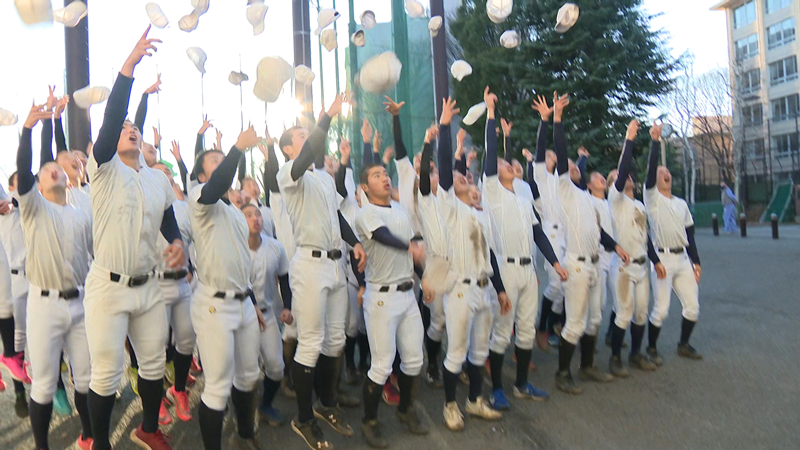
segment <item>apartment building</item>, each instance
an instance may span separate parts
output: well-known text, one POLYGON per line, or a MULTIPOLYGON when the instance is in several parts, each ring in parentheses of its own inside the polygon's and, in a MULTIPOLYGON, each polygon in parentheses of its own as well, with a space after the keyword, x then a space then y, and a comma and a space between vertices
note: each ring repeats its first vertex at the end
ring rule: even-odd
POLYGON ((751 177, 760 177, 776 181, 792 176, 797 180, 800 170, 800 81, 798 77, 798 56, 800 44, 796 39, 796 27, 800 25, 800 0, 723 0, 711 9, 726 12, 727 18, 731 78, 734 90, 733 120, 744 155, 743 173, 751 177))

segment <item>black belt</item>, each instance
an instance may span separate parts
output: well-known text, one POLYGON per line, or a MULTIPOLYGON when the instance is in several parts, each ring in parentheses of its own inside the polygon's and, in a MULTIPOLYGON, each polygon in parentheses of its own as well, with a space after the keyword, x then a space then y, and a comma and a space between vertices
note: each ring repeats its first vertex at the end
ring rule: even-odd
MULTIPOLYGON (((235 293, 232 297, 237 300, 242 301, 248 298, 249 298, 251 292, 249 289, 248 291, 235 293)), ((219 291, 214 294, 214 298, 217 298, 222 299, 226 298, 226 292, 220 291, 219 291)))
POLYGON ((597 263, 599 260, 599 255, 592 255, 592 256, 588 258, 583 256, 578 257, 577 260, 581 262, 584 262, 588 260, 591 260, 592 263, 597 263))
POLYGON ((411 241, 415 242, 418 241, 422 241, 424 240, 423 236, 419 235, 414 235, 416 236, 412 237, 411 241))
MULTIPOLYGON (((77 288, 71 289, 58 291, 59 297, 66 300, 70 300, 78 298, 80 294, 77 288)), ((41 295, 46 297, 50 295, 51 290, 41 290, 41 295)))
POLYGON ((11 269, 10 273, 14 275, 18 275, 25 272, 15 269, 11 269))
POLYGON ((523 257, 519 258, 507 258, 507 262, 512 264, 517 263, 523 266, 528 265, 532 263, 532 259, 528 257, 523 257))
POLYGON ((552 228, 557 230, 559 228, 557 224, 552 224, 552 228))
POLYGON ((647 258, 648 257, 644 256, 639 257, 639 258, 631 260, 632 263, 639 265, 643 265, 647 262, 647 258))
POLYGON ((659 248, 658 251, 660 253, 668 253, 679 254, 683 253, 685 249, 682 247, 678 247, 680 248, 659 248))
MULTIPOLYGON (((489 280, 488 278, 485 278, 477 280, 477 286, 482 288, 487 286, 489 284, 489 280)), ((463 280, 464 285, 465 284, 472 284, 473 280, 468 278, 463 280)))
MULTIPOLYGON (((327 258, 333 260, 337 260, 341 258, 342 256, 342 251, 338 249, 334 249, 326 252, 327 254, 327 258)), ((313 250, 311 254, 312 257, 317 258, 321 258, 323 252, 318 250, 313 250)))
POLYGON ((164 272, 162 276, 161 275, 162 279, 169 280, 180 280, 186 278, 188 274, 188 270, 183 269, 176 272, 164 272))
MULTIPOLYGON (((138 287, 143 285, 147 283, 151 276, 151 274, 147 274, 143 275, 139 275, 130 277, 127 284, 128 287, 138 287)), ((110 279, 112 282, 119 283, 122 277, 121 275, 116 273, 110 272, 110 279)))
MULTIPOLYGON (((408 281, 397 285, 396 290, 396 291, 401 292, 405 292, 409 291, 413 288, 414 284, 412 281, 408 281)), ((382 286, 379 288, 379 292, 385 293, 390 291, 391 286, 382 286)))

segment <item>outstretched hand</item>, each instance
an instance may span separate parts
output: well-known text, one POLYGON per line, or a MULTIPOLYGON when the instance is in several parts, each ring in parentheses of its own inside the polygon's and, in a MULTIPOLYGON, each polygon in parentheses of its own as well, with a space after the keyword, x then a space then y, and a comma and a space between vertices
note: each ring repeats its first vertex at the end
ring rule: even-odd
POLYGON ((207 115, 204 115, 203 124, 202 124, 200 129, 197 134, 204 134, 208 129, 213 128, 213 125, 211 124, 211 120, 208 119, 207 115))
POLYGON ((654 124, 650 129, 650 135, 652 140, 654 141, 658 141, 660 140, 663 128, 663 122, 659 123, 654 123, 654 124))
POLYGON ((373 129, 371 125, 368 120, 369 119, 364 118, 362 126, 361 129, 361 133, 363 141, 363 142, 367 143, 371 141, 373 133, 373 129))
POLYGON ((70 100, 70 95, 64 95, 63 97, 59 98, 56 104, 54 111, 54 118, 59 119, 62 113, 68 104, 70 100))
POLYGON ((440 125, 446 126, 451 124, 452 119, 454 115, 460 113, 460 108, 457 108, 457 104, 456 101, 449 97, 447 99, 443 99, 443 104, 442 113, 440 119, 440 125))
POLYGON ((397 103, 388 96, 385 96, 386 102, 383 102, 386 111, 390 113, 391 115, 395 116, 399 115, 401 108, 404 106, 405 102, 397 103))
POLYGON ((58 101, 57 97, 54 95, 55 85, 51 86, 48 85, 49 94, 46 103, 46 108, 44 108, 48 111, 51 111, 56 105, 58 101))
POLYGON ((626 140, 634 141, 638 133, 640 126, 639 120, 633 119, 628 125, 626 132, 626 140))
POLYGON ((54 112, 44 110, 45 104, 37 105, 33 104, 31 108, 28 116, 24 124, 24 128, 32 129, 39 121, 51 118, 54 112))
POLYGON ((161 75, 160 72, 157 76, 157 78, 156 82, 145 90, 146 95, 147 94, 152 94, 158 92, 160 92, 161 79, 161 75))
POLYGON ((236 148, 243 152, 257 145, 259 141, 259 138, 256 133, 253 126, 251 124, 248 128, 241 132, 239 136, 235 145, 236 148))
POLYGON ((513 126, 513 122, 508 122, 505 118, 501 118, 501 126, 505 137, 509 137, 513 126))
POLYGON ((144 56, 152 56, 157 50, 155 43, 161 43, 162 41, 158 39, 149 39, 148 34, 151 28, 151 25, 149 25, 124 64, 121 71, 122 75, 131 78, 135 68, 141 61, 144 56))
POLYGON ((568 93, 561 96, 559 96, 557 92, 554 92, 554 103, 553 112, 554 122, 561 122, 564 109, 568 106, 570 102, 568 93))
POLYGON ((178 142, 173 140, 172 143, 172 153, 176 160, 176 161, 180 161, 182 160, 180 150, 180 146, 178 142))
POLYGON ((553 113, 553 107, 549 107, 545 97, 540 94, 533 102, 532 109, 536 110, 540 114, 542 121, 548 121, 550 117, 553 113))

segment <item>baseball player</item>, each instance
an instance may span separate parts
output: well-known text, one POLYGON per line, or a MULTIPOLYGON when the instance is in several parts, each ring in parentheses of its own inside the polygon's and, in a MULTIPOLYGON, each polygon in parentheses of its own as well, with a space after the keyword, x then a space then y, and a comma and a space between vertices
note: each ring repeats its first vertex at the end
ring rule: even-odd
POLYGON ((368 255, 368 262, 365 275, 366 286, 359 288, 359 295, 363 297, 364 314, 372 358, 372 362, 364 388, 365 415, 362 421, 361 429, 368 443, 375 448, 384 448, 389 445, 382 435, 377 415, 383 388, 392 371, 395 353, 399 352, 401 360, 400 369, 397 374, 400 396, 400 402, 397 413, 398 420, 407 425, 413 434, 427 434, 428 430, 421 422, 412 405, 415 379, 420 373, 423 362, 423 338, 424 332, 420 312, 413 291, 414 264, 421 264, 424 257, 424 249, 414 241, 411 220, 404 207, 391 201, 391 181, 386 170, 380 165, 370 165, 361 169, 360 184, 369 201, 357 214, 356 229, 368 255))
POLYGON ((469 393, 466 412, 470 415, 489 420, 499 420, 503 414, 491 408, 481 396, 482 380, 481 368, 484 364, 489 352, 489 339, 492 321, 492 308, 488 284, 490 278, 495 289, 502 314, 507 314, 511 306, 505 291, 494 253, 490 248, 489 241, 492 235, 492 224, 486 215, 470 206, 469 189, 466 177, 452 169, 452 153, 450 141, 450 124, 453 115, 459 113, 454 100, 444 99, 440 126, 440 135, 438 152, 440 176, 440 212, 450 236, 450 270, 457 275, 453 288, 444 299, 448 348, 445 360, 443 381, 446 400, 444 411, 445 423, 450 430, 456 431, 464 429, 464 420, 455 397, 459 374, 465 361, 468 361, 469 393))
MULTIPOLYGON (((662 125, 655 125, 650 131, 652 141, 649 156, 644 199, 651 229, 651 236, 665 273, 665 278, 654 277, 653 283, 654 305, 651 311, 648 334, 649 342, 647 353, 656 365, 662 365, 663 361, 656 346, 661 327, 668 314, 671 291, 674 290, 682 304, 683 316, 678 352, 679 356, 695 360, 703 358, 688 342, 699 315, 699 284, 702 272, 700 261, 694 236, 694 222, 688 206, 684 200, 671 195, 672 177, 667 167, 658 165, 660 147, 659 142, 662 125)), ((653 271, 658 275, 658 270, 654 266, 653 271)))
MULTIPOLYGON (((601 288, 597 266, 599 259, 599 244, 608 249, 614 249, 624 263, 628 265, 628 254, 600 226, 600 220, 590 195, 579 187, 581 175, 576 165, 568 159, 565 133, 561 121, 564 108, 569 104, 568 94, 560 97, 556 93, 553 110, 555 151, 557 155, 558 185, 558 199, 565 228, 566 255, 563 262, 570 278, 565 284, 565 307, 567 319, 559 340, 559 369, 555 376, 557 389, 573 394, 579 394, 581 390, 571 377, 570 362, 576 346, 580 340, 581 350, 580 375, 582 379, 603 382, 611 381, 614 377, 599 370, 594 361, 597 333, 602 319, 601 288)), ((538 101, 543 104, 544 99, 540 97, 538 101)))
POLYGON ((282 343, 278 320, 282 322, 291 322, 291 290, 289 284, 288 268, 289 264, 286 254, 279 242, 263 232, 263 219, 258 207, 247 203, 242 209, 248 224, 249 232, 248 240, 253 267, 251 273, 251 284, 257 302, 257 306, 265 320, 267 326, 260 332, 260 347, 261 363, 265 370, 265 376, 263 382, 263 395, 259 409, 262 416, 273 426, 283 425, 284 419, 280 411, 271 405, 284 377, 284 364, 282 356, 282 343), (275 308, 279 309, 276 316, 275 308))
POLYGON ((362 272, 366 263, 366 254, 349 225, 339 211, 333 178, 308 169, 325 149, 325 140, 332 116, 339 114, 345 95, 340 93, 311 134, 298 126, 287 130, 280 139, 281 150, 288 158, 278 173, 277 179, 283 202, 291 222, 296 244, 296 252, 290 263, 290 281, 293 295, 292 314, 297 325, 298 343, 292 371, 292 378, 297 395, 298 415, 292 422, 292 428, 313 449, 330 448, 314 416, 325 421, 336 431, 346 436, 352 436, 353 429, 343 422, 336 401, 336 373, 345 343, 345 326, 348 302, 345 275, 338 260, 343 256, 342 239, 352 246, 362 272), (317 385, 319 404, 312 408, 312 391, 315 376, 319 377, 317 385))
POLYGON ((37 449, 48 449, 48 433, 53 407, 53 398, 60 374, 61 350, 65 347, 70 360, 75 388, 75 401, 84 430, 76 442, 79 449, 91 449, 92 436, 87 403, 90 373, 90 359, 84 323, 83 286, 89 267, 89 254, 92 222, 90 216, 67 204, 67 177, 61 168, 53 162, 47 163, 39 170, 38 187, 32 171, 31 130, 41 119, 52 116, 52 111, 43 110, 43 105, 34 105, 24 126, 17 156, 18 180, 18 199, 27 249, 26 274, 31 281, 28 304, 29 354, 32 363, 33 377, 30 398, 30 421, 37 449))
POLYGON ((134 70, 143 57, 151 55, 159 39, 148 39, 149 26, 123 65, 108 101, 103 124, 88 164, 94 220, 94 239, 95 259, 87 277, 85 300, 86 330, 92 362, 92 370, 88 403, 95 449, 110 449, 109 431, 116 390, 122 376, 125 335, 129 336, 139 360, 138 382, 143 411, 142 424, 130 433, 131 441, 144 448, 163 449, 171 448, 158 428, 158 414, 163 392, 164 360, 164 344, 167 340, 167 320, 160 290, 154 275, 154 270, 161 258, 166 258, 170 268, 178 268, 184 261, 183 245, 172 207, 174 194, 163 174, 146 166, 141 153, 142 139, 140 131, 130 122, 125 120, 134 70), (157 253, 157 235, 160 231, 170 244, 164 255, 157 253))
POLYGON ((633 257, 630 264, 626 266, 616 258, 612 262, 611 275, 615 293, 615 306, 616 314, 611 327, 611 342, 612 354, 609 365, 611 374, 618 377, 627 377, 627 370, 621 361, 621 350, 625 332, 630 324, 632 343, 628 361, 631 366, 646 371, 651 371, 657 369, 650 358, 640 352, 647 317, 650 289, 647 264, 648 258, 655 265, 658 276, 664 278, 663 265, 654 249, 647 232, 647 218, 644 205, 633 197, 634 184, 630 174, 633 167, 633 142, 638 132, 639 124, 638 120, 632 120, 628 126, 625 144, 621 155, 616 180, 610 177, 609 202, 612 214, 615 238, 633 257))
MULTIPOLYGON (((2 240, 0 240, 0 338, 4 346, 4 350, 9 348, 13 349, 14 326, 13 309, 13 300, 11 294, 11 274, 7 256, 3 247, 2 240)), ((3 380, 0 372, 0 392, 6 391, 7 385, 3 380)), ((0 185, 0 192, 5 192, 0 185)))
POLYGON ((512 166, 508 161, 497 157, 497 136, 495 130, 495 105, 497 98, 486 86, 483 99, 487 105, 485 177, 483 186, 486 210, 494 232, 490 239, 491 246, 498 256, 498 264, 511 308, 510 313, 505 315, 495 314, 489 346, 489 359, 493 389, 490 401, 493 407, 498 410, 510 409, 510 405, 502 387, 502 371, 504 355, 515 330, 515 353, 517 360, 517 376, 513 392, 515 397, 542 401, 550 398, 548 393, 528 383, 527 376, 535 335, 535 320, 538 309, 538 284, 531 251, 535 242, 542 253, 564 282, 567 278, 567 272, 561 266, 550 243, 535 216, 531 203, 515 193, 514 186, 515 175, 512 166))

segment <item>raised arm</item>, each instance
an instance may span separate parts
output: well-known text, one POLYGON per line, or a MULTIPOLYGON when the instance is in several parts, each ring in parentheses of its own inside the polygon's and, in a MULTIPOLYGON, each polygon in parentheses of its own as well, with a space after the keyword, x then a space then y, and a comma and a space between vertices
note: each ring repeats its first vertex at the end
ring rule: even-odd
MULTIPOLYGON (((367 118, 365 118, 362 124, 361 133, 363 145, 362 158, 362 167, 366 167, 372 164, 373 160, 373 147, 371 142, 373 135, 373 129, 367 118)), ((349 155, 348 157, 348 164, 349 162, 349 155)))
POLYGON ((639 121, 634 119, 629 123, 626 135, 626 139, 618 166, 618 176, 615 182, 615 187, 619 192, 623 192, 626 183, 632 168, 633 156, 633 141, 635 140, 639 127, 639 121))
POLYGON ((69 102, 70 98, 68 94, 60 98, 59 98, 55 108, 53 118, 55 135, 56 149, 57 153, 68 150, 62 122, 61 115, 69 102))
POLYGON ((495 107, 497 100, 496 94, 490 93, 488 85, 484 92, 484 101, 487 106, 487 116, 485 132, 485 140, 486 152, 484 164, 485 173, 487 177, 497 176, 498 172, 497 153, 497 138, 495 118, 495 107))
POLYGON ((183 190, 184 194, 188 194, 188 188, 187 179, 188 171, 183 161, 181 156, 179 143, 176 141, 172 141, 172 153, 176 160, 177 165, 179 170, 181 181, 183 186, 183 190))
POLYGON ((291 175, 293 180, 297 181, 321 154, 324 159, 325 149, 325 141, 332 117, 340 113, 345 98, 345 94, 338 94, 335 99, 332 105, 326 114, 322 114, 320 119, 301 149, 300 153, 296 158, 291 168, 291 175))
POLYGON ((501 118, 501 126, 503 130, 504 140, 504 158, 507 162, 512 163, 514 156, 512 147, 511 136, 511 131, 513 127, 513 123, 507 121, 503 118, 501 118))
MULTIPOLYGON (((557 158, 557 171, 559 176, 569 172, 569 162, 566 139, 561 120, 564 107, 566 107, 569 103, 568 95, 566 95, 560 97, 556 96, 554 107, 554 145, 557 158)), ((538 150, 537 152, 537 161, 538 159, 538 150)))
POLYGON ((648 160, 648 166, 645 184, 645 189, 651 189, 655 187, 656 183, 658 166, 660 155, 660 143, 659 141, 663 125, 655 124, 650 129, 651 140, 652 138, 648 160))
POLYGON ((41 145, 40 156, 40 170, 46 163, 54 161, 52 150, 53 132, 53 124, 51 119, 44 119, 42 122, 41 145))
POLYGON ((587 190, 588 182, 588 175, 586 166, 588 161, 588 153, 582 147, 579 150, 579 157, 576 163, 581 175, 581 180, 578 187, 583 190, 587 190), (583 152, 580 150, 583 149, 583 152))
POLYGON ((350 161, 351 149, 350 142, 346 140, 342 140, 340 144, 340 156, 341 154, 340 164, 335 175, 335 183, 337 191, 342 198, 347 198, 348 194, 346 183, 346 179, 347 169, 350 168, 350 161))
POLYGON ((421 195, 428 196, 431 192, 430 168, 432 148, 430 142, 424 142, 420 165, 420 173, 419 188, 421 195))
POLYGON ((258 139, 255 131, 252 126, 241 133, 237 142, 231 149, 223 161, 211 175, 206 183, 203 187, 199 198, 198 203, 205 205, 210 205, 215 203, 220 200, 230 187, 233 181, 236 171, 238 162, 242 155, 242 151, 257 145, 258 139))
POLYGON ((142 131, 145 123, 148 105, 148 101, 149 95, 160 91, 161 80, 160 79, 160 74, 158 74, 156 82, 145 90, 142 96, 136 113, 134 123, 142 131))
POLYGON ((456 107, 456 101, 449 98, 443 100, 443 107, 439 127, 438 161, 439 171, 439 184, 442 189, 448 192, 453 185, 453 177, 452 173, 453 169, 451 144, 450 127, 453 115, 459 113, 460 109, 456 107))
POLYGON ((538 131, 537 140, 537 145, 535 163, 544 163, 546 158, 546 151, 548 130, 548 126, 550 117, 553 113, 553 108, 549 107, 544 96, 539 95, 534 101, 532 107, 535 110, 540 113, 541 120, 538 131))
POLYGON ((16 160, 17 166, 17 190, 19 195, 25 195, 34 187, 35 179, 32 170, 32 151, 31 140, 32 130, 39 121, 52 117, 53 112, 44 110, 44 105, 33 105, 25 122, 20 139, 16 160))
POLYGON ((274 145, 268 145, 267 147, 268 157, 264 175, 265 177, 264 182, 266 186, 271 192, 276 193, 280 192, 278 185, 277 176, 279 168, 275 152, 274 145))

